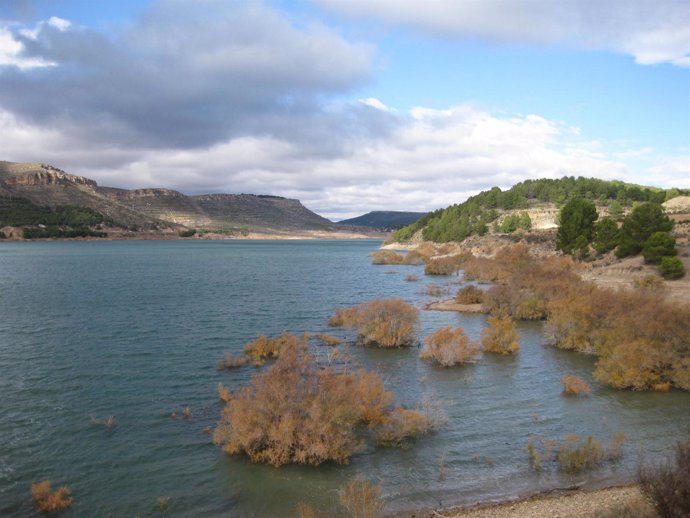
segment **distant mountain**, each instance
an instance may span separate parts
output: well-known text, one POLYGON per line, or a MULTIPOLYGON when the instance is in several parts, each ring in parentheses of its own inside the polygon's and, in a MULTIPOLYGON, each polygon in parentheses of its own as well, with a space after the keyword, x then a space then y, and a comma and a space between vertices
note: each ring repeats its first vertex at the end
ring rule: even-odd
POLYGON ((368 227, 380 229, 398 229, 414 223, 427 213, 421 212, 385 211, 373 211, 363 215, 338 222, 339 225, 347 225, 368 227))
MULTIPOLYGON (((12 211, 12 206, 26 213, 28 204, 37 207, 76 207, 95 211, 103 215, 107 220, 124 227, 150 229, 183 226, 190 228, 213 230, 333 230, 337 225, 305 208, 299 200, 265 195, 239 194, 212 194, 189 196, 173 190, 158 188, 130 190, 99 186, 91 179, 70 174, 53 166, 44 164, 0 162, 0 207, 4 207, 5 220, 12 211)), ((0 221, 0 226, 11 225, 11 221, 0 221)), ((33 209, 33 214, 42 213, 33 209)))

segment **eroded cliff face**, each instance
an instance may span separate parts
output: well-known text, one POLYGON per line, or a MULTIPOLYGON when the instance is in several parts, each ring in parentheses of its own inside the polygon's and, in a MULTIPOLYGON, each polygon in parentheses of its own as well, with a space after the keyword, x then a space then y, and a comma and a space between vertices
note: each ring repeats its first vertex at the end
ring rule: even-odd
POLYGON ((14 164, 6 162, 0 162, 0 179, 6 186, 30 186, 75 185, 86 186, 96 189, 98 184, 93 180, 80 176, 70 174, 53 166, 42 164, 14 164))

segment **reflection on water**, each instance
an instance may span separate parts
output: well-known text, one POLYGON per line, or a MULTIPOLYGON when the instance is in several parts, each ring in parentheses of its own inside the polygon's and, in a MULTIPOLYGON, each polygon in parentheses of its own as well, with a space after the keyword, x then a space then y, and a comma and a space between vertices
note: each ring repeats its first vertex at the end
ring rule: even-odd
MULTIPOLYGON (((391 511, 507 497, 545 488, 589 481, 601 484, 629 479, 643 450, 648 456, 662 453, 690 427, 690 395, 676 390, 663 394, 617 392, 592 381, 593 359, 544 346, 540 323, 519 323, 523 348, 517 357, 484 356, 477 364, 457 369, 440 369, 419 360, 417 348, 389 351, 348 347, 355 361, 378 371, 403 404, 414 405, 427 393, 444 401, 449 425, 407 450, 366 450, 345 466, 273 468, 222 455, 203 428, 215 426, 219 411, 215 388, 220 381, 232 389, 246 383, 254 369, 218 372, 214 366, 225 351, 237 352, 259 333, 324 332, 354 338, 342 330, 328 329, 326 322, 334 309, 382 296, 402 297, 421 308, 433 298, 419 290, 429 283, 443 284, 449 280, 424 278, 422 266, 372 266, 367 254, 379 245, 370 241, 293 242, 73 242, 0 244, 0 462, 0 516, 34 516, 28 486, 41 479, 71 486, 78 504, 64 516, 133 516, 154 513, 158 496, 170 496, 172 516, 286 516, 298 501, 312 502, 331 515, 337 514, 337 488, 356 474, 381 482, 391 511), (619 430, 628 434, 623 460, 585 475, 567 476, 550 470, 530 472, 525 447, 531 435, 562 439, 567 433, 592 434, 606 442, 619 430), (563 398, 560 381, 565 372, 584 377, 594 389, 590 398, 563 398), (90 422, 115 415, 118 427, 110 432, 90 422), (414 272, 423 282, 405 282, 404 277, 414 272), (190 419, 180 418, 183 406, 192 410, 190 419)), ((470 337, 477 339, 485 322, 484 316, 422 311, 424 335, 443 325, 462 325, 470 337)))

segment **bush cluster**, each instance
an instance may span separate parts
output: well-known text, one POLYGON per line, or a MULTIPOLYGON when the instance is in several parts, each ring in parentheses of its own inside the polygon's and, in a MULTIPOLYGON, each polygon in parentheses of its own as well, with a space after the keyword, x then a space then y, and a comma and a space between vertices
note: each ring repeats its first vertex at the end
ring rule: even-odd
POLYGON ((458 365, 464 365, 475 361, 480 356, 481 352, 478 344, 469 339, 461 327, 455 327, 448 326, 439 329, 424 339, 425 346, 420 353, 420 358, 432 361, 444 367, 448 367, 458 365))
POLYGON ((329 321, 329 325, 336 327, 341 326, 355 328, 358 334, 358 340, 364 345, 372 345, 385 348, 409 346, 414 345, 417 339, 419 323, 419 310, 401 299, 376 299, 354 307, 338 309, 329 321))
POLYGON ((649 499, 661 518, 678 518, 690 516, 690 438, 678 443, 675 448, 675 457, 668 462, 654 466, 642 466, 638 473, 638 479, 643 494, 649 499))
POLYGON ((472 285, 468 285, 459 289, 455 297, 455 301, 460 304, 479 304, 483 303, 484 299, 484 291, 476 286, 472 285))
POLYGON ((253 376, 250 384, 231 395, 221 414, 221 419, 214 432, 214 442, 222 446, 227 454, 245 454, 253 461, 279 466, 290 463, 318 465, 327 461, 346 463, 352 455, 363 447, 362 424, 374 431, 379 441, 392 446, 430 430, 422 412, 392 406, 394 395, 386 390, 381 379, 377 374, 360 370, 353 372, 340 372, 331 367, 319 367, 309 353, 305 342, 289 342, 282 350, 277 362, 264 371, 253 376))
POLYGON ((33 500, 41 512, 54 513, 70 508, 74 504, 74 499, 72 498, 70 489, 66 486, 62 486, 53 492, 51 489, 51 484, 49 480, 44 480, 31 485, 31 492, 33 500))

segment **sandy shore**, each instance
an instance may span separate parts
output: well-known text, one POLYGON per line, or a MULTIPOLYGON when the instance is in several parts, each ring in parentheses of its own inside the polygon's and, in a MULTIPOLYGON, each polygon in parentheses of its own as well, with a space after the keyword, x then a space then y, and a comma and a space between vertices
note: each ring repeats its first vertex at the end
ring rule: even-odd
POLYGON ((483 313, 482 304, 462 304, 458 303, 453 299, 446 300, 429 303, 425 308, 429 310, 442 311, 453 311, 467 313, 483 313))
POLYGON ((638 486, 631 485, 595 490, 578 490, 547 494, 540 494, 520 500, 497 504, 431 511, 406 515, 410 518, 653 518, 657 517, 653 509, 640 492, 638 486))

